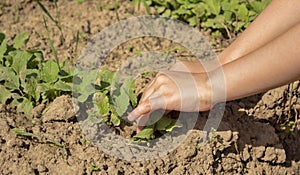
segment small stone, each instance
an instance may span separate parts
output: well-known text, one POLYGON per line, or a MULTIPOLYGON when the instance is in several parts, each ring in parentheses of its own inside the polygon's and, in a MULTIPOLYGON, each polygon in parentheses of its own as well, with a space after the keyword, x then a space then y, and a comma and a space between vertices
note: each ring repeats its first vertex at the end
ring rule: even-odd
POLYGON ((250 152, 249 154, 248 146, 245 146, 245 147, 242 152, 241 155, 242 153, 241 157, 243 161, 247 161, 250 157, 250 152))
POLYGON ((219 131, 218 133, 224 140, 224 141, 228 142, 231 141, 232 137, 233 136, 232 131, 228 130, 229 131, 219 131))
POLYGON ((264 161, 275 163, 277 158, 276 151, 274 147, 267 147, 266 151, 265 152, 265 156, 263 158, 264 161))
POLYGON ((264 146, 261 146, 257 147, 253 147, 252 149, 252 153, 255 158, 259 159, 263 157, 265 151, 265 147, 264 146))

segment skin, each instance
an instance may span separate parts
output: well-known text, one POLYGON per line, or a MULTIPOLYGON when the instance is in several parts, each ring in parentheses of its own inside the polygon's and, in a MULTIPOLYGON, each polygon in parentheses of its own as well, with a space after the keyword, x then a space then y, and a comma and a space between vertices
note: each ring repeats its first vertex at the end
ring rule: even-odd
POLYGON ((270 4, 244 32, 226 49, 219 55, 218 60, 220 64, 207 63, 205 67, 199 62, 182 61, 174 65, 170 71, 160 72, 153 81, 146 89, 137 108, 129 114, 128 119, 132 121, 137 121, 137 133, 147 124, 150 113, 155 110, 159 110, 168 111, 175 110, 187 112, 206 111, 219 102, 233 100, 262 92, 288 83, 299 79, 300 75, 300 5, 300 1, 296 0, 282 1, 284 0, 273 0, 270 4))

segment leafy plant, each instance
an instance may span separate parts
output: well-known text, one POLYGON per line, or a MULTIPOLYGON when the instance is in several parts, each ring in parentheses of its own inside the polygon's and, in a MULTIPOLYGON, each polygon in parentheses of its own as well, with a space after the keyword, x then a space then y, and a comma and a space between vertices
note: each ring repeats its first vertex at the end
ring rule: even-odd
POLYGON ((223 34, 225 36, 231 38, 231 33, 235 34, 245 29, 268 4, 271 0, 258 0, 249 2, 245 0, 183 0, 176 0, 172 1, 166 0, 133 0, 139 5, 141 1, 143 2, 146 7, 152 6, 156 9, 156 13, 163 16, 181 20, 188 22, 192 26, 196 26, 201 27, 205 29, 212 29, 212 36, 218 36, 223 34))
MULTIPOLYGON (((80 71, 80 73, 74 76, 79 78, 80 82, 74 83, 74 87, 78 101, 84 103, 93 95, 93 110, 89 112, 88 120, 93 123, 105 122, 107 124, 115 127, 120 126, 121 122, 123 121, 123 117, 127 117, 126 115, 128 111, 136 106, 138 102, 135 93, 135 84, 134 79, 130 77, 125 78, 121 83, 118 74, 119 73, 108 70, 106 67, 103 67, 100 72, 90 71, 80 71)), ((152 112, 150 119, 150 125, 133 137, 132 141, 143 142, 149 143, 148 141, 155 138, 155 132, 158 132, 162 134, 171 131, 175 128, 181 127, 181 123, 174 119, 169 118, 165 116, 161 116, 158 112, 152 112)))
MULTIPOLYGON (((137 98, 134 93, 135 86, 133 78, 126 78, 123 83, 119 83, 118 73, 110 71, 104 67, 97 76, 97 74, 93 75, 98 77, 87 76, 95 81, 97 79, 98 83, 97 84, 98 86, 92 90, 86 86, 80 85, 81 89, 82 94, 78 98, 80 102, 84 102, 88 97, 88 96, 93 95, 94 109, 92 113, 98 115, 100 114, 103 120, 107 123, 114 126, 119 126, 121 123, 121 117, 125 114, 129 107, 134 108, 137 104, 137 98), (88 92, 83 89, 89 89, 88 92)), ((84 80, 88 82, 92 80, 84 80)))
POLYGON ((171 132, 173 129, 182 127, 182 125, 179 120, 178 122, 176 119, 172 119, 168 117, 163 115, 159 112, 156 111, 151 114, 149 123, 151 124, 146 127, 141 131, 134 136, 133 135, 132 141, 136 141, 142 143, 149 143, 149 140, 151 140, 155 138, 155 133, 156 131, 160 133, 161 134, 163 134, 167 132, 171 132))
POLYGON ((11 104, 17 107, 17 111, 29 115, 32 108, 41 103, 47 103, 63 93, 70 93, 72 90, 71 86, 72 80, 72 69, 60 69, 60 67, 64 68, 66 63, 64 62, 59 66, 56 62, 49 60, 45 61, 41 51, 31 50, 22 50, 21 47, 28 42, 29 37, 29 33, 21 33, 14 38, 12 45, 8 44, 9 39, 2 33, 0 33, 1 38, 0 41, 0 71, 1 75, 0 82, 0 89, 2 92, 0 96, 0 102, 4 104, 11 104))

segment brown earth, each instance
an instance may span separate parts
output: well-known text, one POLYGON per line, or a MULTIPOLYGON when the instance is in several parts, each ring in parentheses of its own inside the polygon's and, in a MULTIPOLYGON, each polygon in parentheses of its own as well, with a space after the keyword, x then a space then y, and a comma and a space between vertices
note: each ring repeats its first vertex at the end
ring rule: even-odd
MULTIPOLYGON (((61 96, 46 107, 42 105, 36 107, 33 113, 33 119, 28 119, 24 116, 16 113, 15 109, 5 105, 0 105, 0 174, 177 174, 290 174, 300 174, 300 121, 299 117, 300 107, 299 93, 300 89, 299 81, 292 84, 294 85, 285 86, 257 95, 227 103, 224 115, 220 126, 209 142, 199 145, 198 141, 203 133, 202 129, 209 113, 201 113, 195 128, 188 133, 188 137, 178 148, 164 156, 153 160, 135 161, 128 161, 122 160, 105 153, 98 147, 89 141, 83 133, 80 123, 76 119, 71 96, 61 96), (37 137, 29 137, 15 136, 13 131, 17 128, 33 133, 37 137), (297 123, 289 128, 289 121, 297 123), (55 144, 54 141, 61 143, 63 146, 55 144)), ((51 29, 50 36, 54 41, 60 59, 73 61, 80 53, 87 40, 107 26, 122 19, 137 15, 132 6, 126 1, 120 1, 121 6, 117 11, 107 10, 107 7, 115 4, 109 1, 85 1, 81 5, 75 1, 65 0, 58 3, 64 37, 64 41, 57 29, 49 19, 47 23, 51 29), (80 41, 76 50, 76 32, 80 32, 80 41)), ((17 0, 13 1, 4 0, 0 2, 0 27, 2 32, 13 38, 18 33, 27 31, 32 35, 27 48, 43 50, 47 59, 53 59, 49 45, 47 32, 43 24, 43 13, 34 1, 17 0)), ((134 54, 139 50, 143 50, 144 44, 133 42, 133 48, 122 52, 116 51, 117 56, 134 54)), ((42 1, 52 14, 56 14, 53 3, 46 1, 42 1)), ((172 47, 172 43, 164 42, 162 47, 172 47)), ((153 39, 147 39, 145 43, 158 43, 153 39)), ((224 40, 219 45, 229 42, 224 40)), ((127 135, 133 132, 131 128, 127 135)), ((108 65, 117 63, 108 62, 108 65)))

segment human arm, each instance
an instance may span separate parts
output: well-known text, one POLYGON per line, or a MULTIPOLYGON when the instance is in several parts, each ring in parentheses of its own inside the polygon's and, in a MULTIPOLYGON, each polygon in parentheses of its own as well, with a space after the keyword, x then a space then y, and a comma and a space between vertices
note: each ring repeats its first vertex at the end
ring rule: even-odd
MULTIPOLYGON (((282 0, 273 0, 253 22, 249 26, 230 46, 223 51, 218 55, 219 65, 223 65, 240 58, 262 47, 291 28, 300 22, 300 0, 290 0, 286 1, 282 0)), ((171 70, 180 71, 188 71, 192 72, 197 73, 214 70, 218 65, 214 64, 210 64, 213 66, 207 66, 203 67, 200 62, 188 61, 180 61, 171 68, 171 70)))
MULTIPOLYGON (((216 103, 223 101, 233 100, 262 92, 269 89, 274 88, 295 80, 300 76, 300 23, 283 34, 257 50, 224 65, 208 73, 196 73, 178 72, 169 74, 168 73, 160 73, 145 91, 137 108, 132 111, 128 118, 132 121, 137 120, 139 126, 145 125, 147 118, 152 111, 160 109, 167 110, 177 110, 190 112, 195 111, 203 111, 208 110, 216 103), (197 91, 193 91, 191 80, 186 79, 185 76, 191 76, 197 91), (186 103, 191 104, 199 104, 199 106, 188 105, 182 106, 186 103), (225 81, 224 87, 219 84, 225 81), (223 92, 226 94, 217 94, 223 92)), ((138 132, 142 128, 138 126, 138 132)))

